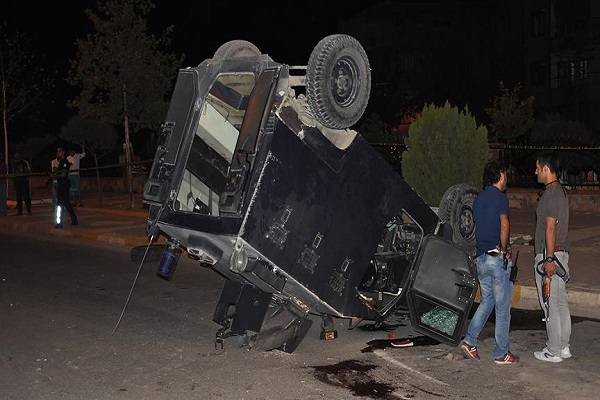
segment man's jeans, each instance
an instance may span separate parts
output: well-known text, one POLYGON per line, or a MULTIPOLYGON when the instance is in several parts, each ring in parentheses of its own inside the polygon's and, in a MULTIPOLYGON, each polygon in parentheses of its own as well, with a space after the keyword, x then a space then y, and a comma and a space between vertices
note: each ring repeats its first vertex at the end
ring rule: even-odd
POLYGON ((509 350, 510 345, 509 342, 510 312, 513 283, 509 281, 511 266, 509 261, 508 268, 504 269, 502 258, 484 253, 476 259, 478 277, 481 294, 481 298, 480 303, 469 325, 468 331, 464 341, 471 346, 476 346, 478 338, 488 319, 495 306, 495 339, 496 345, 494 349, 494 358, 498 358, 504 356, 509 350))
POLYGON ((76 174, 69 174, 68 176, 70 183, 70 195, 74 197, 74 201, 79 201, 81 195, 80 190, 80 175, 76 174))
MULTIPOLYGON (((569 346, 571 331, 571 318, 566 287, 566 283, 557 275, 552 276, 549 304, 549 310, 545 307, 543 298, 542 287, 543 276, 538 273, 538 263, 544 258, 542 254, 536 254, 535 261, 535 278, 539 300, 546 317, 546 328, 548 340, 547 339, 546 346, 553 355, 560 355, 562 349, 569 346)), ((569 267, 569 253, 561 251, 554 254, 561 263, 567 274, 570 274, 569 267)))

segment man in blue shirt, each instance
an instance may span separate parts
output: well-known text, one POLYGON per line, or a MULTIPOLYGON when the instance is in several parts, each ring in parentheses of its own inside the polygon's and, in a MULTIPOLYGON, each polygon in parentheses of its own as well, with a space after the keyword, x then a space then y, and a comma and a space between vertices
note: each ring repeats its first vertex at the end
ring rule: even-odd
POLYGON ((480 359, 476 346, 479 336, 493 309, 495 308, 495 337, 494 360, 496 364, 514 364, 519 362, 519 357, 512 354, 509 349, 510 310, 513 284, 510 280, 509 209, 508 199, 504 192, 507 185, 507 179, 506 168, 498 161, 492 161, 485 165, 483 181, 485 189, 476 197, 473 206, 473 213, 476 226, 476 257, 477 271, 481 295, 480 303, 471 321, 466 335, 460 346, 461 350, 468 356, 477 360, 480 359))

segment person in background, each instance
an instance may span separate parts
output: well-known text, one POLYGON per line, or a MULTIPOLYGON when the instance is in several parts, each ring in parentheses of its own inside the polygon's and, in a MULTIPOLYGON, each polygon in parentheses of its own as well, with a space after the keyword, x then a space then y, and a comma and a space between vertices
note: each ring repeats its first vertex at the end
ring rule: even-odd
POLYGON ((58 168, 58 160, 59 159, 55 158, 51 160, 51 170, 50 177, 52 192, 52 213, 54 216, 56 212, 57 202, 57 180, 55 175, 58 168))
POLYGON ((566 284, 570 277, 569 268, 569 243, 568 239, 569 217, 569 201, 565 190, 559 181, 557 173, 561 167, 556 152, 541 152, 536 157, 536 167, 535 172, 538 182, 545 186, 537 205, 536 210, 535 253, 534 274, 539 300, 545 315, 547 338, 546 346, 540 351, 534 352, 534 357, 539 360, 556 363, 561 362, 566 358, 571 357, 570 345, 571 327, 571 318, 566 288, 566 284), (550 280, 550 294, 546 308, 543 290, 543 282, 548 276, 550 280))
POLYGON ((8 172, 7 166, 4 160, 4 155, 0 153, 0 216, 7 216, 7 181, 6 176, 8 172))
POLYGON ((28 177, 31 171, 29 164, 22 156, 21 152, 17 150, 14 155, 11 164, 11 173, 17 175, 14 179, 14 183, 16 195, 17 207, 17 217, 23 214, 23 202, 25 203, 27 214, 31 216, 31 201, 28 177))
POLYGON ((55 228, 63 228, 63 218, 64 220, 63 212, 67 211, 71 219, 71 225, 78 225, 78 220, 69 199, 69 190, 70 182, 68 176, 70 165, 69 161, 66 158, 63 149, 59 147, 57 150, 57 155, 58 167, 52 177, 57 179, 57 205, 55 215, 55 228))
POLYGON ((509 233, 510 228, 509 215, 509 203, 505 192, 507 184, 507 177, 506 168, 498 160, 494 160, 485 165, 483 179, 484 189, 476 198, 473 204, 473 214, 475 223, 477 275, 481 293, 480 303, 469 325, 467 333, 460 347, 466 355, 476 360, 480 359, 476 345, 480 334, 493 310, 495 309, 495 347, 493 351, 494 363, 502 365, 519 363, 519 357, 511 353, 509 349, 510 312, 513 284, 510 280, 510 256, 509 233))
POLYGON ((76 152, 76 149, 71 149, 69 155, 67 159, 71 164, 68 176, 70 183, 70 195, 73 202, 77 207, 82 207, 80 187, 80 175, 79 171, 80 167, 80 160, 85 157, 85 149, 83 145, 81 147, 81 152, 76 152))

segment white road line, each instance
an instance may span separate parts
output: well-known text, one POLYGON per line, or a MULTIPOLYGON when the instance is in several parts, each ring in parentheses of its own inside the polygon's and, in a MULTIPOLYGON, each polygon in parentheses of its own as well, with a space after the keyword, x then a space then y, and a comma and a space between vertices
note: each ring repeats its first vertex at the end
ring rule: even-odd
POLYGON ((387 361, 391 363, 407 370, 429 381, 445 386, 449 386, 449 384, 443 382, 429 376, 421 372, 415 370, 393 358, 386 354, 385 351, 379 350, 374 350, 374 354, 387 361))

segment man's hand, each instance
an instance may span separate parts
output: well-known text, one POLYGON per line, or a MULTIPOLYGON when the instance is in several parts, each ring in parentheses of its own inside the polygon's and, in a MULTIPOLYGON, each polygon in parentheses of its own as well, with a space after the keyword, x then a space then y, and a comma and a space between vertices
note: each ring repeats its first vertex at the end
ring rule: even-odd
POLYGON ((512 248, 510 244, 509 243, 506 247, 505 252, 504 251, 506 260, 507 259, 510 259, 512 254, 512 248))
POLYGON ((556 265, 554 261, 549 261, 549 259, 553 256, 550 256, 546 258, 543 265, 546 272, 549 277, 550 275, 550 277, 556 274, 556 265))

